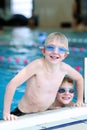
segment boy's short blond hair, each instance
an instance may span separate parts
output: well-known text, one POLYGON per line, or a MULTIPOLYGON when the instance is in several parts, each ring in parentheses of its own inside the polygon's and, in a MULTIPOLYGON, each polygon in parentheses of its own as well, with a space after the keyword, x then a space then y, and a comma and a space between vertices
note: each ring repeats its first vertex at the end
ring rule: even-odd
POLYGON ((59 32, 56 32, 49 34, 45 42, 45 46, 46 45, 54 40, 54 39, 62 41, 60 42, 65 45, 67 50, 69 50, 68 45, 68 41, 67 37, 63 34, 59 32))

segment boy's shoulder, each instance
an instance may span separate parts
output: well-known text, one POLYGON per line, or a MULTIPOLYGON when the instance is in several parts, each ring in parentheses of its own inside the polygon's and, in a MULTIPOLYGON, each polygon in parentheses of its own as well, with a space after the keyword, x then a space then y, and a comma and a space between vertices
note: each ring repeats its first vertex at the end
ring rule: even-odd
POLYGON ((36 59, 31 62, 32 63, 39 63, 43 62, 43 58, 38 58, 40 59, 36 59))
POLYGON ((33 60, 30 64, 34 66, 34 65, 37 66, 41 66, 43 64, 44 60, 43 58, 38 58, 40 59, 33 60))
POLYGON ((65 62, 60 62, 63 64, 61 65, 70 66, 70 65, 65 62))
POLYGON ((61 62, 61 66, 64 70, 64 67, 66 69, 72 66, 70 66, 70 65, 64 62, 61 62))

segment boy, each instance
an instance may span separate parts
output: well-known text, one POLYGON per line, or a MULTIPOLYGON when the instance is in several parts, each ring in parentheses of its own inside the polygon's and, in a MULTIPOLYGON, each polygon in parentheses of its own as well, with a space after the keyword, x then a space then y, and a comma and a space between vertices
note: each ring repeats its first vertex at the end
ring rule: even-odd
POLYGON ((66 37, 62 34, 58 32, 53 32, 55 33, 50 34, 46 40, 45 43, 44 47, 42 50, 42 52, 44 56, 44 58, 38 59, 34 61, 25 67, 11 80, 7 86, 4 102, 3 119, 6 120, 12 120, 17 119, 16 113, 10 114, 11 101, 12 103, 13 96, 17 87, 21 85, 23 82, 27 81, 25 93, 21 100, 20 101, 16 110, 22 114, 27 113, 38 112, 47 110, 51 105, 54 101, 56 97, 57 91, 65 75, 69 75, 71 77, 75 80, 76 80, 77 88, 78 93, 77 106, 81 106, 83 103, 83 78, 81 74, 77 72, 77 71, 67 64, 63 62, 63 61, 69 53, 68 45, 68 41, 66 37))
POLYGON ((64 77, 64 78, 58 90, 56 98, 54 103, 53 103, 49 109, 53 109, 63 107, 69 106, 73 106, 75 104, 71 101, 73 100, 75 91, 74 86, 74 81, 69 77, 64 77))

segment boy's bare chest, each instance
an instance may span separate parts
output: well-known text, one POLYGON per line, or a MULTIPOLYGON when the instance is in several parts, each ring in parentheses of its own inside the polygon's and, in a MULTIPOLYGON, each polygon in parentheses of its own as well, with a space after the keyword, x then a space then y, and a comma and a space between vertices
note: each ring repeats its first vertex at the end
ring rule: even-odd
POLYGON ((48 85, 49 87, 49 85, 51 86, 54 85, 52 86, 56 85, 60 85, 60 84, 62 81, 64 77, 64 74, 62 72, 61 74, 55 73, 43 73, 37 76, 37 77, 40 84, 48 85))

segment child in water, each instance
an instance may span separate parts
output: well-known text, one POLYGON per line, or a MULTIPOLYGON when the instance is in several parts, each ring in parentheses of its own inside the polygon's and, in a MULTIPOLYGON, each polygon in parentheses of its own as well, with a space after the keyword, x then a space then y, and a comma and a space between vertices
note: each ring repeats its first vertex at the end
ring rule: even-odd
POLYGON ((76 81, 76 85, 78 94, 78 96, 76 104, 78 106, 82 106, 83 104, 83 79, 82 75, 69 65, 63 62, 64 59, 68 56, 69 52, 68 44, 68 40, 65 35, 62 34, 58 32, 54 32, 54 33, 49 34, 45 42, 42 52, 44 56, 43 58, 37 59, 32 62, 26 66, 9 82, 7 86, 4 100, 3 119, 6 120, 13 120, 17 119, 18 116, 23 115, 29 113, 39 112, 47 110, 53 103, 55 100, 57 92, 65 76, 66 75, 70 76, 72 79, 76 81), (26 89, 24 95, 20 101, 19 100, 18 107, 12 112, 10 112, 11 103, 16 89, 19 86, 26 81, 27 82, 26 85, 26 89))
POLYGON ((74 81, 69 77, 64 77, 64 78, 58 90, 56 98, 54 102, 49 109, 54 109, 58 108, 63 107, 73 106, 74 104, 73 100, 75 92, 74 83, 74 81))

